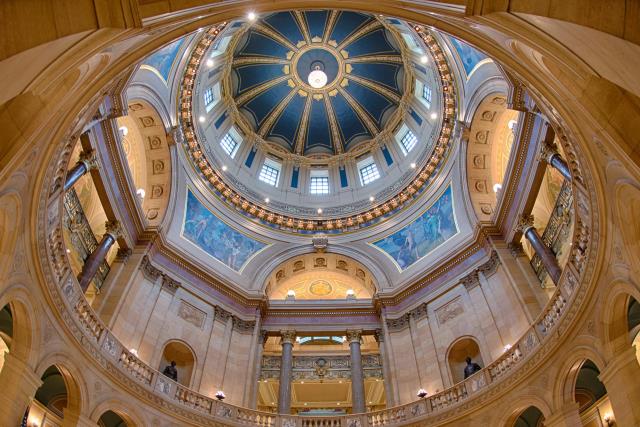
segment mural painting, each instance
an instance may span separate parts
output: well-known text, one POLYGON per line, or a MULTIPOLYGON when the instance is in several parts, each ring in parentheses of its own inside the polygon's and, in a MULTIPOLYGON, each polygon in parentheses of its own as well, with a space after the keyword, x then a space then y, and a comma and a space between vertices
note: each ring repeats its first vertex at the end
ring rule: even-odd
POLYGON ((157 72, 163 79, 165 83, 167 83, 172 65, 181 47, 185 40, 184 37, 164 46, 143 60, 143 66, 151 68, 157 72))
POLYGON ((389 236, 373 243, 378 249, 385 252, 394 260, 401 270, 404 270, 425 256, 434 249, 456 234, 458 230, 454 215, 451 186, 450 185, 434 204, 422 215, 410 224, 389 236))
POLYGON ((488 57, 482 53, 464 42, 455 38, 450 37, 450 41, 455 48, 458 54, 466 72, 468 77, 479 63, 488 57))
POLYGON ((187 197, 187 202, 183 227, 183 236, 209 254, 235 271, 240 271, 247 261, 258 252, 268 245, 264 243, 250 238, 235 230, 219 219, 200 202, 192 192, 188 190, 187 197))

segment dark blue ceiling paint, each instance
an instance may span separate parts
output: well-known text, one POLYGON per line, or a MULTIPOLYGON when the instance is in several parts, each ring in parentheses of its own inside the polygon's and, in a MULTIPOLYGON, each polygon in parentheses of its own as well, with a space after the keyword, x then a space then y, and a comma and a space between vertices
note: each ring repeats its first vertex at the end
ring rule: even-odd
POLYGON ((237 95, 242 93, 254 87, 267 82, 283 75, 283 65, 279 64, 252 64, 234 68, 234 71, 238 80, 238 84, 235 93, 237 95))
POLYGON ((268 26, 282 35, 289 40, 289 42, 295 46, 299 42, 304 40, 304 37, 298 25, 297 21, 291 12, 281 12, 279 13, 275 13, 265 18, 264 21, 268 26))
POLYGON ((306 78, 312 70, 312 67, 317 64, 321 64, 320 69, 324 71, 328 79, 328 84, 331 84, 338 74, 339 68, 338 62, 334 55, 323 49, 311 49, 300 56, 296 67, 298 75, 302 78, 306 78))
POLYGON ((346 91, 365 109, 376 122, 378 129, 382 129, 382 119, 383 115, 387 110, 396 105, 391 101, 379 93, 372 90, 367 87, 363 86, 356 82, 350 81, 349 85, 345 87, 346 91))
POLYGON ((320 148, 325 149, 328 151, 333 151, 332 144, 329 121, 324 100, 312 100, 311 109, 309 119, 309 129, 306 136, 305 151, 315 148, 320 148))
POLYGON ((244 57, 247 56, 252 56, 273 57, 286 59, 287 52, 289 52, 289 49, 278 42, 267 36, 256 32, 250 29, 246 41, 236 50, 236 56, 244 57))
POLYGON ((334 109, 340 132, 345 146, 345 150, 348 150, 351 142, 358 137, 373 137, 362 122, 357 114, 342 95, 338 94, 337 96, 331 98, 333 109, 334 109))
POLYGON ((387 31, 383 28, 379 28, 360 37, 345 47, 345 49, 349 54, 350 57, 354 57, 379 54, 399 54, 399 51, 389 43, 387 31))
POLYGON ((243 105, 242 109, 251 113, 259 128, 268 115, 287 95, 291 90, 286 81, 278 84, 262 92, 243 105))
POLYGON ((403 68, 401 64, 389 63, 354 63, 351 74, 376 82, 380 83, 388 88, 393 90, 397 93, 400 94, 402 90, 402 83, 399 78, 400 73, 403 68))
POLYGON ((340 12, 330 36, 329 39, 334 40, 339 44, 347 37, 361 27, 374 20, 374 18, 370 16, 355 12, 340 12))
POLYGON ((311 37, 323 37, 324 35, 329 14, 327 11, 309 11, 304 13, 306 23, 311 37))
POLYGON ((298 134, 306 99, 296 94, 291 101, 283 111, 276 121, 270 132, 267 134, 267 138, 272 137, 283 138, 289 146, 289 149, 293 150, 295 143, 298 134))

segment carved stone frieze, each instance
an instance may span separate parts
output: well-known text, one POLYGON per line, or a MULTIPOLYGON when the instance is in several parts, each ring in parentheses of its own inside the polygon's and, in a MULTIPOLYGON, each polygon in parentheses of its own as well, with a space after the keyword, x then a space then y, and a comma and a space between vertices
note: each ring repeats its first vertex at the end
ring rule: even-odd
POLYGON ((162 280, 162 289, 163 289, 173 294, 175 294, 176 290, 180 287, 180 282, 177 281, 166 275, 163 275, 162 280))
POLYGON ((154 282, 164 274, 157 268, 152 265, 147 255, 144 255, 140 267, 142 271, 146 278, 153 282, 154 282))
POLYGON ((436 317, 440 325, 443 325, 456 318, 464 312, 464 308, 461 297, 456 297, 456 298, 435 310, 436 317))
POLYGON ((181 299, 180 304, 178 311, 178 316, 198 328, 202 328, 207 316, 205 312, 199 309, 185 301, 181 299))
POLYGON ((403 315, 398 318, 392 319, 388 319, 386 320, 387 326, 390 331, 396 331, 404 329, 409 326, 409 317, 408 313, 403 315))

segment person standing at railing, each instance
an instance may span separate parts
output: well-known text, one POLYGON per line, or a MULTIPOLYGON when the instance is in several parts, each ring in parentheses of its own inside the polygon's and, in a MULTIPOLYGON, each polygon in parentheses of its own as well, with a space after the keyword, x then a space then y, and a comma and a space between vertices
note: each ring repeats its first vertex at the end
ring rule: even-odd
POLYGON ((177 373, 176 362, 171 360, 171 364, 166 366, 163 371, 163 374, 177 382, 177 373))
POLYGON ((464 377, 465 379, 482 369, 478 363, 472 362, 471 358, 466 356, 466 360, 465 358, 467 364, 464 369, 464 377))

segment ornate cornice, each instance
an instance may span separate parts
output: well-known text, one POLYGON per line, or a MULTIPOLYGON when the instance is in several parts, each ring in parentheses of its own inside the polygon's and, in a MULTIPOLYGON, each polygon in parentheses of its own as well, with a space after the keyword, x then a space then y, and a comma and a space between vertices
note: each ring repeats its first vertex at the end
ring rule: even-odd
POLYGON ((347 330, 346 332, 346 336, 347 340, 350 344, 354 342, 360 343, 362 335, 362 330, 347 330))
POLYGON ((157 268, 150 263, 149 256, 145 255, 142 260, 140 267, 146 278, 154 282, 163 275, 162 271, 157 268))
POLYGON ((529 214, 522 214, 519 218, 517 223, 515 227, 515 231, 519 232, 524 233, 529 229, 534 227, 534 219, 533 215, 529 214))

